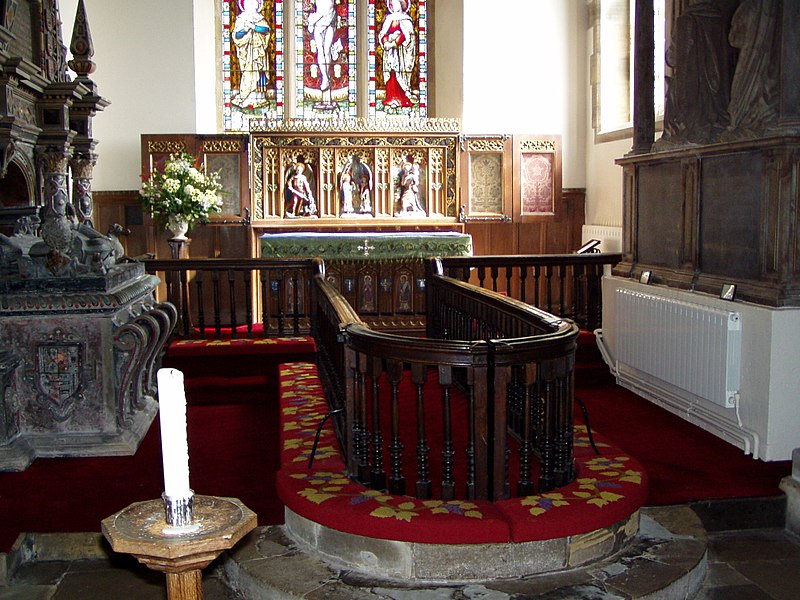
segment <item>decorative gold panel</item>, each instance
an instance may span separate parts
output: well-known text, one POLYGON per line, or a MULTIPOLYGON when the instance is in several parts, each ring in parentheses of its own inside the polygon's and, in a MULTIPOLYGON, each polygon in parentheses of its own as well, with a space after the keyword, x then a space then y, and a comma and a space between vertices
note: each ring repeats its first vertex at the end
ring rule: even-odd
POLYGON ((458 216, 457 197, 457 133, 440 133, 452 129, 453 121, 420 120, 421 130, 391 126, 389 131, 380 131, 358 120, 328 123, 318 131, 306 121, 303 131, 291 121, 281 123, 277 131, 251 132, 253 152, 253 202, 256 219, 265 221, 280 220, 283 224, 295 227, 306 220, 330 220, 343 221, 350 217, 360 219, 407 219, 424 220, 447 219, 454 222, 458 216), (296 216, 286 213, 283 198, 288 189, 287 176, 297 163, 302 163, 314 197, 315 213, 310 216, 296 216), (358 168, 358 181, 354 181, 349 169, 351 164, 358 168), (276 163, 281 171, 276 178, 271 175, 276 163), (281 187, 276 194, 267 183, 275 183, 281 187))

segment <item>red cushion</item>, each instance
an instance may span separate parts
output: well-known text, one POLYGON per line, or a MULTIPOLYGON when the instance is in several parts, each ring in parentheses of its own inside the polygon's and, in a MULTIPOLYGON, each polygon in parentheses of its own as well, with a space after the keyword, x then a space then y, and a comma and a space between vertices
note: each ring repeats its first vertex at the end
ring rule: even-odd
POLYGON ((648 489, 647 475, 640 463, 596 434, 595 439, 602 454, 598 456, 593 453, 577 452, 575 461, 578 475, 573 482, 554 491, 501 501, 495 504, 507 520, 511 529, 512 540, 517 542, 541 540, 585 533, 612 525, 628 517, 646 502, 648 489))
POLYGON ((423 500, 376 491, 348 479, 342 471, 328 471, 316 468, 311 470, 299 469, 282 469, 277 475, 276 483, 279 496, 286 506, 294 512, 326 527, 340 531, 375 538, 409 542, 447 544, 484 543, 500 543, 509 541, 509 528, 502 515, 490 502, 423 500))

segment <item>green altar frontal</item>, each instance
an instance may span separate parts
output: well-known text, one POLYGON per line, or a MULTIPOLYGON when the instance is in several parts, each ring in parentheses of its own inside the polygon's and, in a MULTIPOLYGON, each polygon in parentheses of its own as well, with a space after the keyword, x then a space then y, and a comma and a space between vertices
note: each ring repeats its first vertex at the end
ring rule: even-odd
POLYGON ((453 232, 422 232, 418 233, 299 233, 264 234, 261 238, 261 256, 265 258, 298 258, 323 257, 326 268, 326 279, 339 290, 364 320, 373 328, 388 330, 424 330, 425 296, 425 276, 424 259, 434 257, 467 256, 472 255, 472 240, 470 235, 453 232))
POLYGON ((264 234, 261 238, 261 256, 267 258, 307 258, 319 256, 327 260, 377 260, 411 258, 421 259, 433 257, 467 256, 472 254, 472 240, 470 235, 452 232, 413 233, 292 233, 264 234))

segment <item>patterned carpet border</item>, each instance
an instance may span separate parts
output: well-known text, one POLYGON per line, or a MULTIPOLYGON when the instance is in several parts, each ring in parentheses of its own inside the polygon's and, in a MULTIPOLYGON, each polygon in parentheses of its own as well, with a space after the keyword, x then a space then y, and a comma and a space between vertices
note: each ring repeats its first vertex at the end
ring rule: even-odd
POLYGON ((537 541, 591 532, 626 519, 641 507, 647 496, 647 477, 640 463, 597 434, 593 436, 602 455, 596 456, 590 447, 585 426, 575 425, 575 460, 578 477, 570 484, 551 492, 500 501, 422 500, 407 496, 394 495, 366 487, 346 477, 344 464, 331 422, 323 428, 313 467, 307 467, 314 436, 327 407, 315 365, 308 363, 287 363, 280 366, 281 444, 281 468, 277 478, 278 495, 286 506, 297 514, 332 529, 369 537, 409 542, 447 544, 468 544, 537 541))

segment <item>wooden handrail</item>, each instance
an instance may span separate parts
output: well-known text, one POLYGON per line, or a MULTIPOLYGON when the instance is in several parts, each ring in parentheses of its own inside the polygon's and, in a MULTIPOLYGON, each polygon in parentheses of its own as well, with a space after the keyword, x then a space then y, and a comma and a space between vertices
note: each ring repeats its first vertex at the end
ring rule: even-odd
MULTIPOLYGON (((488 255, 469 257, 451 257, 436 259, 442 267, 442 273, 483 288, 502 293, 561 317, 572 319, 583 329, 594 330, 602 325, 602 305, 601 280, 607 264, 610 268, 621 260, 621 253, 588 253, 581 254, 523 255, 488 255)), ((428 270, 436 263, 432 260, 428 264, 428 270)))
POLYGON ((346 458, 348 474, 364 484, 399 494, 412 493, 406 481, 409 472, 401 434, 401 396, 413 389, 416 436, 416 455, 413 494, 419 497, 494 499, 552 489, 572 481, 572 373, 578 326, 507 297, 446 277, 433 274, 426 284, 439 313, 458 313, 458 318, 469 321, 479 319, 488 324, 493 337, 467 339, 445 335, 439 314, 428 313, 430 337, 420 338, 375 331, 360 320, 338 291, 319 272, 314 279, 317 287, 319 343, 324 359, 321 363, 332 407, 342 411, 336 422, 346 458), (454 402, 465 403, 467 421, 461 424, 466 430, 466 442, 463 448, 454 448, 455 426, 452 419, 454 402), (513 487, 508 478, 509 433, 516 438, 520 476, 513 487), (440 446, 432 448, 431 416, 440 409, 444 420, 440 446), (537 485, 531 479, 533 457, 539 457, 541 472, 537 485), (441 477, 433 481, 431 464, 441 463, 441 477))

